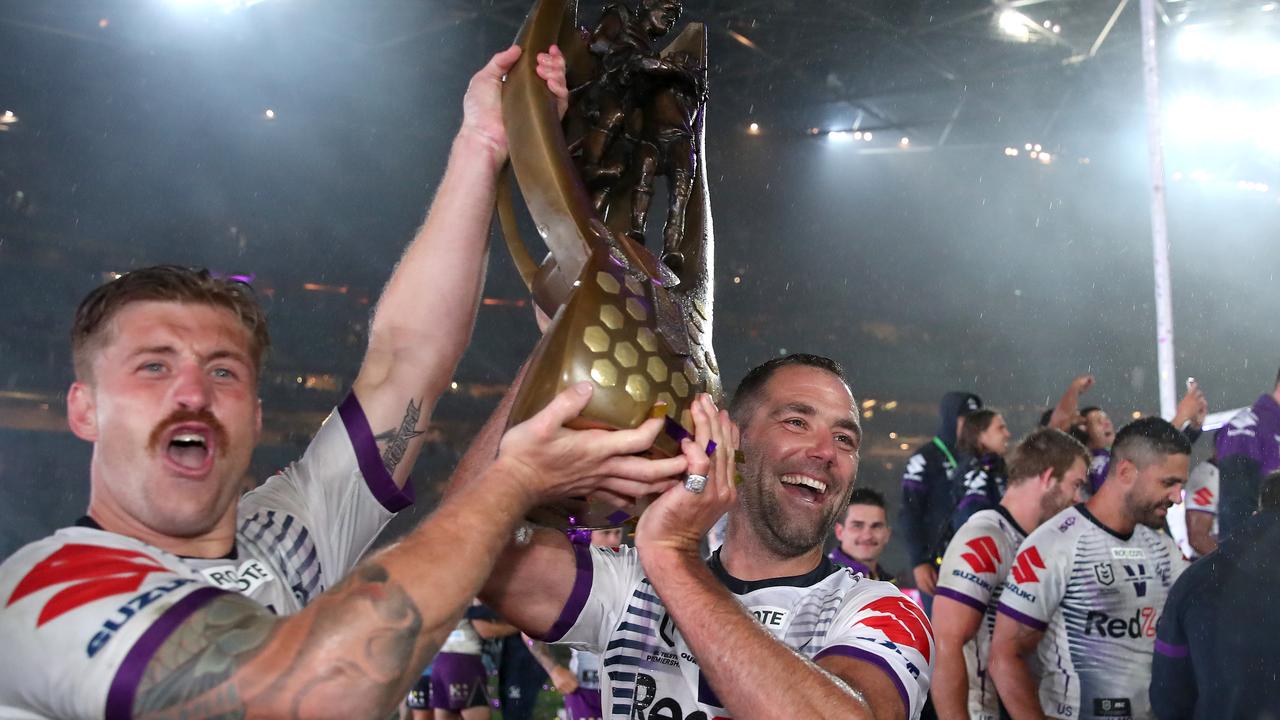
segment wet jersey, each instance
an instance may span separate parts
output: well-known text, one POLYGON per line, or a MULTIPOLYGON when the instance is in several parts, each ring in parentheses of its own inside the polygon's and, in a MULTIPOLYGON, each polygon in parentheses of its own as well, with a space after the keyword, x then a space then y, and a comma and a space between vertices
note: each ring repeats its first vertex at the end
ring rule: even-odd
MULTIPOLYGON (((634 548, 609 549, 575 546, 577 574, 570 598, 546 640, 602 654, 603 715, 613 720, 653 720, 678 717, 731 718, 700 669, 699 665, 643 571, 634 548)), ((897 688, 908 718, 918 718, 928 690, 934 646, 931 628, 922 610, 889 583, 869 580, 824 559, 814 571, 802 576, 746 582, 725 574, 716 553, 709 562, 712 571, 758 621, 781 642, 812 661, 836 654, 869 662, 887 674, 897 688)), ((785 708, 778 708, 776 717, 789 716, 785 708)))
POLYGON ((969 681, 968 704, 970 717, 976 720, 994 720, 1000 717, 1000 706, 993 680, 987 676, 997 608, 1008 571, 1026 534, 1003 506, 977 512, 959 528, 947 550, 938 577, 937 594, 969 606, 984 616, 977 633, 963 648, 969 681))
POLYGON ((353 394, 327 419, 301 458, 239 501, 236 547, 226 558, 184 559, 135 539, 88 526, 68 527, 20 549, 0 566, 0 636, 6 639, 5 653, 0 654, 0 718, 129 718, 136 689, 152 656, 175 628, 209 601, 225 593, 239 592, 278 614, 293 613, 344 576, 393 514, 413 501, 410 484, 401 492, 383 466, 363 412, 353 394))
POLYGON ((1171 586, 1186 565, 1172 539, 1140 524, 1129 537, 1121 537, 1097 521, 1082 504, 1061 512, 1031 533, 1019 548, 999 603, 999 612, 1045 634, 1038 647, 1032 673, 1039 678, 1039 699, 1046 716, 1075 720, 1153 717, 1148 695, 1156 626, 1171 586))

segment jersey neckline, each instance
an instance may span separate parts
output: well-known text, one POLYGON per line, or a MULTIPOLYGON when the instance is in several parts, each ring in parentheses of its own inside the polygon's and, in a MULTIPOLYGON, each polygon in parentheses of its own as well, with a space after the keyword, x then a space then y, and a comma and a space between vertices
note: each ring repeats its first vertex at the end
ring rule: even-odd
MULTIPOLYGON (((181 559, 188 560, 238 560, 238 543, 233 543, 231 550, 225 555, 215 558, 204 558, 189 556, 178 555, 181 559)), ((97 530, 103 532, 111 532, 106 530, 95 520, 90 516, 86 514, 77 519, 73 524, 74 526, 87 528, 97 530)))
POLYGON ((1088 520, 1107 533, 1120 540, 1127 542, 1133 538, 1135 532, 1131 532, 1127 535, 1122 534, 1105 525, 1099 520, 1089 511, 1083 502, 1074 506, 1077 511, 1088 520))
POLYGON ((994 509, 1007 521, 1011 524, 1014 529, 1023 537, 1025 538, 1028 534, 1019 524, 1006 507, 1001 504, 997 504, 994 509))
POLYGON ((762 588, 783 586, 806 587, 814 585, 834 573, 841 571, 839 567, 824 554, 814 569, 802 575, 751 580, 743 580, 730 575, 721 562, 720 549, 716 549, 707 562, 709 568, 718 580, 735 595, 744 595, 762 588))

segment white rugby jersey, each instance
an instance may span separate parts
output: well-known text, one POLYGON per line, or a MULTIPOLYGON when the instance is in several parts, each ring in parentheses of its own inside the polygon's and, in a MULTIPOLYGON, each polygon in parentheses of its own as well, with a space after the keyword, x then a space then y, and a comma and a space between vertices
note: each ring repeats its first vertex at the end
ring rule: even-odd
POLYGON ((1205 461, 1196 466, 1190 473, 1185 490, 1185 507, 1188 512, 1204 512, 1212 514, 1214 518, 1211 531, 1214 537, 1218 537, 1218 500, 1220 471, 1212 462, 1205 461))
POLYGON ((1128 538, 1119 536, 1099 523, 1082 504, 1061 512, 1031 533, 1020 547, 999 602, 999 612, 1046 634, 1038 646, 1033 673, 1039 677, 1039 695, 1043 711, 1050 717, 1078 720, 1153 717, 1148 694, 1156 629, 1169 589, 1186 565, 1174 542, 1167 536, 1140 524, 1128 538))
MULTIPOLYGON (((575 545, 577 572, 571 596, 546 640, 602 654, 602 711, 612 720, 655 720, 676 717, 730 718, 727 711, 699 670, 698 663, 644 573, 635 548, 608 549, 575 545)), ((896 686, 909 718, 918 717, 928 692, 934 646, 932 631, 922 610, 890 583, 869 580, 824 558, 815 570, 803 576, 748 582, 729 577, 720 565, 718 553, 708 562, 713 572, 762 625, 789 647, 813 661, 834 653, 866 661, 882 669, 896 686)))
POLYGON ((1000 706, 993 680, 987 676, 997 608, 1008 571, 1026 534, 1003 506, 977 512, 959 528, 949 544, 938 575, 937 594, 964 604, 984 615, 977 633, 963 648, 969 682, 968 705, 970 717, 974 720, 997 720, 1000 716, 1000 706))
POLYGON ((383 465, 367 421, 354 395, 350 395, 327 419, 300 459, 240 499, 236 546, 228 557, 217 559, 181 558, 135 539, 84 525, 66 528, 20 549, 0 566, 0 635, 7 645, 0 655, 0 718, 128 718, 144 668, 172 631, 207 602, 226 592, 239 592, 278 614, 292 614, 347 573, 392 515, 412 502, 412 484, 398 489, 383 465))

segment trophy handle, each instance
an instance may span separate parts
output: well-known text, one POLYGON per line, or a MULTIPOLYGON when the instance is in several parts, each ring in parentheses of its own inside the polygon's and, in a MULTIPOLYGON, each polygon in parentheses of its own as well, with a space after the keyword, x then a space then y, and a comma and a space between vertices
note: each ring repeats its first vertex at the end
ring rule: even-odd
POLYGON ((536 53, 545 51, 553 44, 560 44, 567 56, 580 54, 582 41, 575 26, 576 2, 572 0, 538 0, 522 27, 516 42, 525 50, 507 76, 503 89, 503 114, 510 150, 510 163, 533 221, 555 260, 555 268, 531 272, 536 266, 515 229, 513 201, 508 182, 499 188, 498 215, 510 249, 524 281, 543 301, 552 303, 549 308, 540 301, 543 309, 553 311, 568 298, 565 291, 579 278, 598 235, 589 222, 596 215, 571 159, 552 93, 536 72, 536 53), (558 276, 563 279, 540 293, 538 286, 540 276, 558 276))
POLYGON ((538 271, 538 265, 528 251, 519 233, 515 212, 513 196, 511 188, 511 167, 508 163, 503 169, 498 180, 496 206, 501 230, 506 242, 507 248, 518 271, 527 288, 533 292, 535 277, 538 271))

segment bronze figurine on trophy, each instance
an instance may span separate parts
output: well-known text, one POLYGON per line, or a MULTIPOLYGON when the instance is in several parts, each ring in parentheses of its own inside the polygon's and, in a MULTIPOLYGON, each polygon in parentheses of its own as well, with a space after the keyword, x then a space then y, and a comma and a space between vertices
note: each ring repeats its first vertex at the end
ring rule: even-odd
MULTIPOLYGON (((503 112, 511 150, 510 165, 537 232, 551 253, 538 264, 519 236, 511 184, 505 173, 499 189, 498 215, 510 252, 537 305, 552 319, 532 358, 508 421, 513 425, 533 415, 565 387, 586 379, 596 385, 592 400, 576 423, 581 427, 632 428, 653 416, 666 415, 666 428, 650 452, 659 456, 676 455, 682 438, 691 435, 690 402, 701 391, 720 399, 719 371, 711 345, 713 240, 703 147, 707 72, 705 26, 693 22, 661 49, 658 43, 671 33, 683 9, 679 0, 640 0, 637 7, 610 2, 593 29, 578 26, 576 0, 537 0, 516 40, 525 50, 504 85, 503 112), (569 111, 561 122, 552 95, 536 75, 534 56, 554 44, 564 52, 571 95, 569 111), (648 220, 659 178, 666 178, 667 207, 661 231, 650 230, 648 220)), ((536 509, 530 520, 563 529, 619 526, 637 517, 646 502, 622 510, 582 499, 536 509)))

